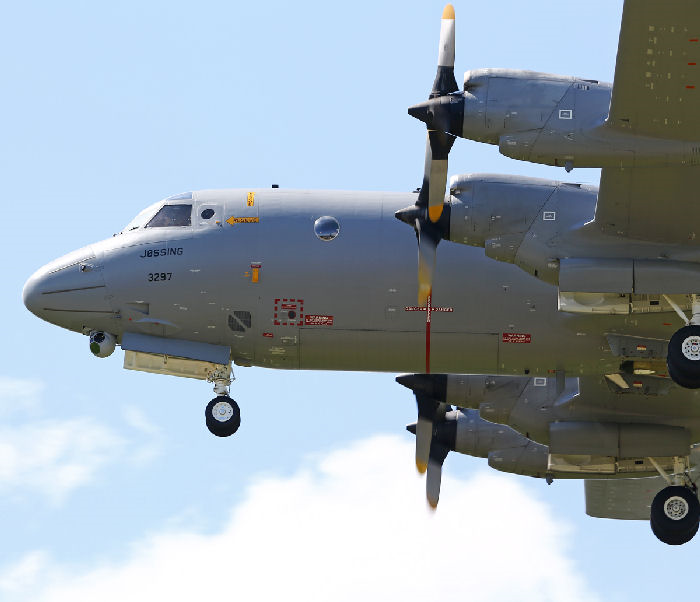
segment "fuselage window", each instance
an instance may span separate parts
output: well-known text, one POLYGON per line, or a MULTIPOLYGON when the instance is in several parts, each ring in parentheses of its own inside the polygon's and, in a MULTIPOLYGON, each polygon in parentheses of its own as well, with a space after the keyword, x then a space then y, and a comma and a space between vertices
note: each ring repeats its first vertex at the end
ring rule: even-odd
POLYGON ((192 205, 178 204, 176 205, 164 205, 152 219, 148 223, 145 227, 162 227, 191 226, 191 219, 192 205))
POLYGON ((314 226, 314 232, 319 239, 326 242, 334 240, 338 236, 340 229, 339 221, 334 217, 330 216, 322 216, 315 221, 314 226))
POLYGON ((215 212, 214 209, 208 208, 201 212, 201 218, 207 220, 214 216, 215 212))

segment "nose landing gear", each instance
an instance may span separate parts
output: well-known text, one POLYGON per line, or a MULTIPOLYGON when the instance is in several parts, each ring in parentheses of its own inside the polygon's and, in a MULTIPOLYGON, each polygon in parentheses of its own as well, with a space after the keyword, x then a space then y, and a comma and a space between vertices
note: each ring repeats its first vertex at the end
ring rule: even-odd
POLYGON ((218 370, 212 373, 208 380, 214 383, 214 391, 217 396, 208 403, 205 410, 205 420, 208 430, 217 437, 226 437, 230 436, 236 432, 240 426, 241 418, 240 409, 237 403, 229 395, 229 389, 233 376, 229 370, 218 370))
POLYGON ((241 417, 239 407, 235 400, 227 396, 218 396, 210 401, 205 410, 206 425, 210 432, 216 436, 221 437, 227 437, 235 433, 239 429, 241 417))

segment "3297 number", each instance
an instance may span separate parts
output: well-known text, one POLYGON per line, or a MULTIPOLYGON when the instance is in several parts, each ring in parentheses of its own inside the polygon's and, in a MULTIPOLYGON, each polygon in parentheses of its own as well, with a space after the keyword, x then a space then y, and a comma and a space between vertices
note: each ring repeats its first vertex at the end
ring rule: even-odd
POLYGON ((171 280, 172 276, 171 272, 163 272, 159 273, 148 273, 148 281, 151 282, 171 280))

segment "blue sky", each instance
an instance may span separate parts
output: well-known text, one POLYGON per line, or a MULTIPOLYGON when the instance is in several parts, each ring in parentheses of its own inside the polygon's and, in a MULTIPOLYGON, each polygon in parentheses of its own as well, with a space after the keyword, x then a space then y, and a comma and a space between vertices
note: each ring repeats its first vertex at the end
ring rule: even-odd
MULTIPOLYGON (((157 592, 176 600, 223 591, 232 599, 425 599, 429 592, 433 599, 630 600, 659 598, 666 589, 660 580, 641 581, 640 569, 691 571, 697 541, 677 550, 658 543, 645 524, 594 520, 584 516, 582 483, 537 481, 493 472, 481 461, 453 454, 447 459, 441 505, 435 517, 425 507, 422 481, 414 474, 411 437, 402 428, 416 416, 413 397, 388 374, 317 373, 238 369, 232 393, 242 406, 243 424, 235 438, 215 440, 203 426, 203 406, 212 397, 209 384, 123 371, 121 351, 102 361, 90 355, 86 338, 40 322, 21 305, 21 285, 36 268, 62 253, 112 235, 148 204, 178 191, 213 187, 255 187, 277 183, 286 188, 411 190, 421 182, 425 127, 406 115, 406 107, 427 97, 434 76, 442 1, 322 3, 154 2, 93 3, 69 1, 10 3, 1 8, 0 65, 3 77, 0 161, 7 216, 2 222, 4 340, 0 357, 0 600, 147 600, 157 592)), ((457 4, 457 80, 469 68, 508 66, 612 81, 622 4, 621 0, 502 2, 457 4)), ((514 173, 598 183, 597 170, 560 171, 505 159, 492 147, 459 140, 451 154, 450 173, 483 172, 514 173)))

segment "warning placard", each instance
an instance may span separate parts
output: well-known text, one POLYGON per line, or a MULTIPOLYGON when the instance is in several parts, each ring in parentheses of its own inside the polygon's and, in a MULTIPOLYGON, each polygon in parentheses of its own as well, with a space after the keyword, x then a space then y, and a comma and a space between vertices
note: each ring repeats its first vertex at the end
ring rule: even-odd
POLYGON ((503 333, 502 338, 502 343, 531 343, 531 334, 527 333, 503 333))
POLYGON ((333 326, 334 317, 327 315, 305 315, 305 326, 333 326))

